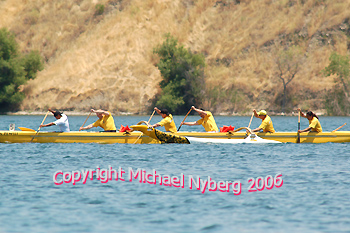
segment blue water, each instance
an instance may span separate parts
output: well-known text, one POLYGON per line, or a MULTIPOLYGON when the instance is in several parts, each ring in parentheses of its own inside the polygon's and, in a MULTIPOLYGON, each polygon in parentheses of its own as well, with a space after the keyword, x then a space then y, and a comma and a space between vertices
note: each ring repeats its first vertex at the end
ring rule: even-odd
MULTIPOLYGON (((350 160, 349 143, 303 144, 194 144, 189 145, 167 144, 158 145, 108 144, 45 144, 27 143, 25 144, 0 144, 0 232, 350 232, 350 160), (54 184, 53 176, 56 171, 70 172, 85 169, 108 169, 109 165, 116 169, 120 167, 128 173, 129 167, 135 170, 143 168, 149 173, 156 169, 157 174, 173 176, 184 174, 184 188, 170 187, 139 182, 135 180, 129 181, 112 180, 103 184, 94 176, 94 180, 87 180, 86 185, 79 181, 75 186, 71 183, 54 184), (209 176, 216 181, 240 181, 242 186, 240 195, 236 195, 232 192, 207 191, 203 194, 198 189, 189 189, 189 176, 200 176, 203 181, 209 176), (279 188, 275 187, 255 192, 248 192, 248 178, 273 176, 282 173, 283 185, 279 188)), ((37 129, 44 116, 0 116, 0 130, 7 130, 9 124, 37 129)), ((272 117, 276 131, 297 131, 297 117, 272 117)), ((321 117, 321 123, 324 131, 330 131, 349 121, 347 117, 321 117)), ((216 116, 216 120, 219 126, 230 124, 237 127, 248 125, 250 117, 222 117, 216 116)), ((134 124, 142 120, 148 120, 149 116, 115 117, 117 126, 134 124)), ((77 130, 87 116, 69 116, 71 130, 77 130)), ((201 126, 182 126, 181 131, 203 131, 201 126)), ((258 127, 261 120, 254 118, 251 128, 258 127)), ((55 125, 41 130, 53 131, 59 129, 55 125)), ((307 120, 302 118, 301 128, 307 128, 307 120)), ((176 116, 175 120, 178 126, 184 116, 176 116)), ((155 115, 150 123, 155 123, 162 118, 155 115)), ((189 116, 188 121, 198 120, 198 116, 189 116)), ((91 123, 97 118, 92 115, 87 124, 91 123)), ((48 116, 46 123, 54 120, 53 116, 48 116)), ((347 124, 342 130, 350 130, 347 124)))

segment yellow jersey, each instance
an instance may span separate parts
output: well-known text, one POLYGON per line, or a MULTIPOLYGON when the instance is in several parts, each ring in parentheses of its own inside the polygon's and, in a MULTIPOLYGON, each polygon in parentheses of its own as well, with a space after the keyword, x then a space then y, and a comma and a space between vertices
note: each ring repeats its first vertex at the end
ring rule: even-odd
POLYGON ((309 120, 309 127, 311 127, 311 131, 314 132, 320 132, 318 133, 322 132, 322 128, 320 123, 318 119, 315 117, 314 116, 312 120, 309 120))
POLYGON ((263 129, 263 132, 268 132, 273 133, 275 132, 271 118, 267 115, 266 116, 264 120, 262 120, 261 126, 260 124, 259 128, 263 129))
POLYGON ((93 126, 96 127, 100 126, 101 127, 106 131, 112 130, 116 130, 116 129, 115 125, 114 120, 110 112, 108 110, 109 115, 105 115, 101 118, 103 119, 98 119, 97 121, 93 123, 93 126))
POLYGON ((164 118, 158 123, 160 126, 164 126, 165 130, 170 132, 172 133, 176 133, 177 131, 177 129, 175 123, 173 119, 173 116, 170 114, 164 118))
POLYGON ((214 118, 211 112, 209 111, 205 111, 207 115, 203 118, 197 121, 197 123, 202 125, 205 129, 207 132, 214 131, 219 131, 214 118))

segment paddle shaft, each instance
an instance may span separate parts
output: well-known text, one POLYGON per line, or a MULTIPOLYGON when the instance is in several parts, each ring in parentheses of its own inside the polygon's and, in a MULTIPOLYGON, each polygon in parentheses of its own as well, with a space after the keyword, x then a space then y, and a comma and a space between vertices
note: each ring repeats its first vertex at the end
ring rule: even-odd
POLYGON ((251 123, 254 116, 254 114, 253 112, 249 123, 249 124, 247 128, 250 128, 251 123))
POLYGON ((300 117, 301 115, 299 111, 298 118, 298 134, 297 143, 300 143, 300 132, 299 134, 300 126, 300 117))
POLYGON ((179 131, 182 125, 191 111, 193 109, 191 108, 186 115, 180 125, 177 131, 179 131))
MULTIPOLYGON (((81 127, 83 127, 87 121, 90 116, 92 112, 90 110, 90 112, 86 119, 81 127)), ((81 131, 80 128, 79 131, 81 131)))
MULTIPOLYGON (((148 125, 152 118, 155 112, 155 110, 154 110, 149 119, 147 123, 147 125, 148 125)), ((138 138, 137 138, 133 144, 135 144, 140 138, 143 134, 143 131, 138 138)))
POLYGON ((39 132, 41 128, 41 126, 44 122, 46 118, 50 112, 51 111, 47 111, 46 115, 45 116, 38 129, 36 133, 33 137, 30 142, 32 142, 39 132))
POLYGON ((344 123, 343 125, 332 131, 333 132, 334 132, 340 129, 346 125, 348 123, 344 123))
POLYGON ((147 123, 148 123, 148 125, 151 120, 155 112, 155 109, 152 114, 147 123))

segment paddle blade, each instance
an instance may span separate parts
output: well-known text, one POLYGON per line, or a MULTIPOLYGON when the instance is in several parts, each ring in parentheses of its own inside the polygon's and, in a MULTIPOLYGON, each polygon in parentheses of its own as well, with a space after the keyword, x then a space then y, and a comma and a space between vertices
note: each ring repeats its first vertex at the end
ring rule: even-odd
POLYGON ((22 131, 34 131, 35 133, 35 130, 33 129, 28 128, 24 127, 17 127, 22 131))
MULTIPOLYGON (((300 134, 298 131, 297 136, 297 142, 295 143, 300 143, 300 134)), ((298 123, 298 130, 300 130, 300 120, 298 123)))

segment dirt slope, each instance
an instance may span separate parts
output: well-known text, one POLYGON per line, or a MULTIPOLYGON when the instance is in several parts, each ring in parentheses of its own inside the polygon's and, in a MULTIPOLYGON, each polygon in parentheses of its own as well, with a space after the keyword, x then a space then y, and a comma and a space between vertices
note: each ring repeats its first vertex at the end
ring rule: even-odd
POLYGON ((252 108, 264 108, 275 111, 280 109, 279 101, 283 90, 281 81, 277 78, 274 58, 277 50, 293 44, 301 46, 307 59, 294 79, 288 87, 288 106, 290 110, 298 106, 305 108, 322 109, 322 93, 333 86, 333 77, 324 77, 320 71, 327 65, 330 52, 335 51, 345 55, 349 42, 349 25, 347 20, 350 15, 349 1, 332 0, 292 0, 286 1, 264 0, 245 1, 231 0, 216 1, 208 0, 75 0, 69 1, 37 0, 2 0, 0 4, 0 27, 6 27, 15 33, 22 51, 38 49, 45 58, 45 68, 35 80, 29 82, 24 88, 27 97, 21 106, 21 110, 33 111, 53 107, 68 110, 86 111, 91 108, 102 108, 117 112, 139 113, 145 111, 151 98, 156 94, 161 77, 158 69, 154 65, 158 59, 152 53, 154 47, 163 41, 163 35, 168 32, 179 39, 180 43, 193 51, 205 54, 207 63, 206 76, 208 88, 216 86, 225 89, 234 90, 233 94, 217 104, 213 104, 219 97, 208 93, 206 107, 216 112, 244 112, 252 108), (96 4, 103 4, 105 8, 102 15, 96 14, 96 4))

